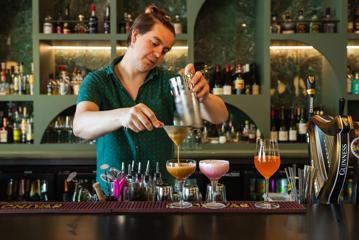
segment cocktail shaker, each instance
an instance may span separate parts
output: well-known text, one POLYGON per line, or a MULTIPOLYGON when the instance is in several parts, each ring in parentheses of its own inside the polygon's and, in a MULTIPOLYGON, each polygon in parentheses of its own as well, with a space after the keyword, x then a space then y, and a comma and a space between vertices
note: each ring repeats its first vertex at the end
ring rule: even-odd
POLYGON ((182 76, 180 75, 170 78, 170 81, 172 93, 175 99, 175 103, 177 112, 182 125, 187 126, 191 126, 195 128, 201 128, 203 124, 200 112, 200 107, 199 102, 194 92, 192 92, 192 85, 191 81, 192 75, 188 74, 182 76))

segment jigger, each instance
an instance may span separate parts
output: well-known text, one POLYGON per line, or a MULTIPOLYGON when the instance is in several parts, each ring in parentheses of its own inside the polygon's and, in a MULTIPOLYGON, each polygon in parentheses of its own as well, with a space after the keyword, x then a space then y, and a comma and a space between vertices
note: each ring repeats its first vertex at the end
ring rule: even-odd
POLYGON ((191 126, 197 128, 202 128, 203 124, 200 112, 200 107, 199 102, 196 96, 192 91, 191 74, 182 76, 180 75, 170 78, 170 81, 172 93, 175 99, 175 103, 177 112, 180 120, 184 126, 191 126))

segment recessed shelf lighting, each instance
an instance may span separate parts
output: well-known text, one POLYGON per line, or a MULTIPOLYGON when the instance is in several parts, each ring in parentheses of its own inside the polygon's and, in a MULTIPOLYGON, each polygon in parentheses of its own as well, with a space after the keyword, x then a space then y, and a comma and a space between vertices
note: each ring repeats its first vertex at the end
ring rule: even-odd
MULTIPOLYGON (((111 50, 111 47, 109 46, 52 46, 49 48, 53 49, 58 50, 111 50)), ((175 50, 188 50, 188 46, 173 46, 172 49, 175 50)), ((116 47, 117 50, 127 50, 127 47, 123 46, 124 47, 116 47)))
POLYGON ((286 50, 292 50, 290 49, 295 50, 310 49, 314 49, 313 46, 270 46, 270 49, 279 49, 284 50, 288 49, 286 50))

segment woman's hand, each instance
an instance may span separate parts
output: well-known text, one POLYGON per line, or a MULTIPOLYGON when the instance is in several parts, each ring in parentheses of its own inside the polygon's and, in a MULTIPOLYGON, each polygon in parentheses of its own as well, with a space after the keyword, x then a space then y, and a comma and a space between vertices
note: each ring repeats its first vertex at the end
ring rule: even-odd
POLYGON ((140 103, 132 107, 128 108, 125 115, 121 116, 121 124, 124 128, 128 128, 134 131, 134 132, 138 132, 146 130, 150 131, 154 129, 154 128, 158 128, 163 127, 164 123, 158 120, 156 116, 153 111, 144 104, 140 103))
POLYGON ((194 68, 193 64, 188 64, 185 68, 184 74, 185 72, 186 76, 187 74, 191 74, 192 76, 191 82, 193 87, 192 90, 196 95, 200 102, 202 102, 208 97, 209 93, 209 85, 207 81, 204 77, 200 71, 195 72, 195 68, 194 68))

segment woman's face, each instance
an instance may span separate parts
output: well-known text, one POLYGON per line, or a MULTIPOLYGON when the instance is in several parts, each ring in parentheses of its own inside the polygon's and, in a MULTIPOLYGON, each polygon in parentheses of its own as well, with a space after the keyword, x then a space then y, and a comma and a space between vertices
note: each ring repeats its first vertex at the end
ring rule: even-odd
POLYGON ((132 34, 131 48, 132 48, 134 55, 134 64, 137 70, 141 72, 147 72, 157 66, 161 63, 163 59, 165 54, 170 50, 173 45, 174 41, 174 37, 173 33, 160 23, 155 23, 152 29, 148 32, 142 35, 134 31, 132 34))

